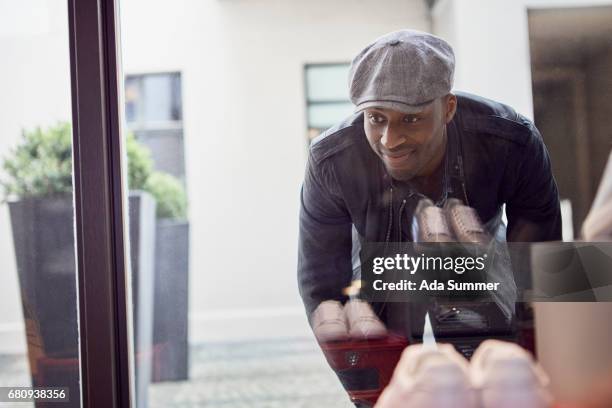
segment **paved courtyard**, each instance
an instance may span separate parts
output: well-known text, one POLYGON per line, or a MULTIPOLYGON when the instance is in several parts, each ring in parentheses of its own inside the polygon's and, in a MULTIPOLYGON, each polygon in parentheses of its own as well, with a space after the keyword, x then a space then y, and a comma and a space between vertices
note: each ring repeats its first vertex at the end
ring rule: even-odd
MULTIPOLYGON (((193 408, 197 407, 214 408, 348 408, 353 407, 334 374, 329 368, 320 350, 312 338, 232 343, 214 343, 191 346, 190 381, 157 383, 150 386, 149 408, 193 408)), ((26 356, 15 356, 0 356, 0 386, 29 385, 26 356)), ((24 408, 34 405, 21 403, 12 406, 24 408)), ((11 406, 0 403, 0 407, 11 406)))

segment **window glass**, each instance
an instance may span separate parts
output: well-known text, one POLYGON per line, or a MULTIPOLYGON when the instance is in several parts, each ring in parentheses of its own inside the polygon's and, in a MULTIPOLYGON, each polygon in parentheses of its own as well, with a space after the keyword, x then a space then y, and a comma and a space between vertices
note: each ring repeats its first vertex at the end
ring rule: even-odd
POLYGON ((147 149, 147 154, 151 157, 153 169, 173 176, 184 182, 185 176, 182 112, 181 77, 179 73, 155 73, 153 74, 136 74, 127 76, 125 82, 125 110, 128 127, 135 139, 147 149))
POLYGON ((162 123, 167 122, 180 121, 182 118, 180 74, 176 73, 161 73, 159 74, 131 75, 126 78, 125 88, 126 116, 128 123, 133 123, 139 126, 160 122, 162 123))
MULTIPOLYGON (((0 279, 0 387, 61 387, 68 402, 53 404, 64 407, 80 407, 80 373, 77 287, 75 253, 72 154, 72 143, 68 17, 66 2, 59 0, 34 0, 25 2, 0 1, 0 90, 0 109, 2 116, 0 123, 0 258, 3 264, 0 279)), ((7 388, 0 392, 0 406, 40 407, 44 400, 10 399, 7 388)))
POLYGON ((332 126, 348 116, 353 112, 353 104, 349 101, 348 90, 348 76, 349 64, 313 64, 305 66, 306 86, 306 97, 308 128, 308 136, 310 140, 322 131, 332 126))
MULTIPOLYGON (((122 57, 125 86, 128 155, 130 214, 131 247, 141 263, 133 269, 137 358, 136 399, 139 405, 231 407, 351 407, 350 394, 355 400, 372 390, 393 367, 381 361, 381 371, 361 364, 360 349, 351 341, 322 348, 315 338, 301 296, 310 282, 298 289, 296 265, 302 262, 340 270, 333 292, 321 285, 326 300, 359 292, 359 283, 340 289, 354 260, 354 281, 358 278, 359 233, 382 231, 382 238, 397 240, 410 235, 417 203, 402 204, 402 193, 381 191, 388 181, 375 160, 370 175, 382 177, 371 182, 350 179, 351 166, 333 173, 336 161, 310 173, 312 222, 301 231, 316 243, 348 243, 345 215, 355 224, 350 260, 346 245, 333 255, 326 245, 308 259, 299 257, 299 215, 308 156, 308 140, 354 113, 348 91, 349 60, 378 37, 401 28, 436 32, 456 49, 456 89, 505 103, 528 117, 542 80, 531 76, 525 5, 519 2, 499 2, 464 20, 465 10, 454 3, 414 0, 357 1, 207 1, 153 2, 142 0, 120 0, 122 57), (367 207, 384 225, 359 218, 354 209, 367 207), (368 193, 368 202, 353 202, 347 185, 368 193), (341 186, 330 193, 316 176, 337 179, 341 186), (490 44, 509 44, 521 52, 510 55, 505 48, 490 44), (334 242, 327 230, 338 232, 339 241, 334 242), (490 31, 491 22, 505 29, 490 31), (320 260, 330 254, 330 262, 320 260)), ((582 163, 595 163, 587 173, 582 164, 575 165, 583 183, 596 183, 603 169, 605 125, 591 128, 591 116, 601 124, 606 103, 587 103, 581 116, 589 119, 589 143, 550 143, 550 147, 582 146, 582 163)), ((554 71, 547 56, 565 54, 568 26, 577 37, 582 26, 556 25, 556 12, 533 42, 546 53, 530 60, 554 71), (552 27, 556 27, 557 48, 547 47, 552 27)), ((601 95, 593 101, 604 101, 606 93, 591 92, 607 86, 603 72, 609 72, 608 49, 602 46, 589 52, 591 70, 575 77, 588 79, 587 94, 601 95)), ((400 303, 380 309, 382 318, 397 317, 401 337, 419 325, 410 342, 422 340, 424 312, 414 319, 400 303)), ((435 331, 438 318, 451 329, 454 313, 441 306, 431 317, 435 331)), ((585 205, 591 203, 594 187, 572 191, 585 205)), ((598 36, 605 39, 604 21, 574 16, 563 21, 598 21, 598 36)), ((591 48, 572 47, 572 65, 588 62, 578 57, 591 48)), ((550 155, 555 167, 573 157, 571 151, 550 155)), ((544 109, 567 109, 563 116, 572 119, 571 105, 549 104, 544 109)), ((391 362, 405 344, 391 340, 391 362)), ((368 150, 358 152, 355 161, 378 158, 368 150)), ((467 311, 466 326, 472 318, 481 328, 484 318, 467 311)), ((489 179, 477 170, 467 184, 489 179)), ((499 201, 480 216, 493 219, 499 201)), ((319 156, 324 161, 339 150, 333 147, 319 156)), ((563 122, 571 135, 578 135, 571 120, 563 122)), ((460 162, 475 165, 485 163, 471 157, 460 162)), ((465 111, 468 97, 463 96, 457 109, 465 111)), ((462 335, 471 340, 470 328, 461 326, 462 335)), ((469 343, 463 349, 468 356, 477 344, 469 343)), ((544 140, 560 133, 549 131, 544 140)), ((322 282, 313 277, 312 287, 322 282)), ((340 313, 345 305, 330 310, 340 313)), ((564 84, 567 76, 556 76, 564 84)))
POLYGON ((348 76, 349 64, 328 65, 323 64, 321 65, 310 65, 306 66, 307 95, 309 101, 345 101, 349 99, 348 90, 348 76))
POLYGON ((324 129, 330 127, 344 118, 349 116, 354 110, 354 105, 350 103, 320 103, 316 104, 310 104, 308 111, 308 119, 310 128, 324 129))

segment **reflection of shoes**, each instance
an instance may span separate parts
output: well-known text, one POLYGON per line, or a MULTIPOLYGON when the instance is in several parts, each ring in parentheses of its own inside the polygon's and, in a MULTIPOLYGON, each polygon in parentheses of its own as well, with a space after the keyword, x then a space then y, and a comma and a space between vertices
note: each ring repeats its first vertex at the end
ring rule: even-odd
POLYGON ((487 243, 492 239, 486 231, 475 209, 471 207, 464 205, 462 201, 458 199, 452 198, 445 203, 444 210, 449 224, 459 242, 483 243, 487 243))
POLYGON ((346 303, 344 308, 346 317, 349 325, 349 334, 352 339, 370 339, 381 338, 387 336, 387 331, 385 326, 376 315, 369 304, 365 301, 357 299, 353 299, 346 303))
MULTIPOLYGON (((486 330, 489 326, 489 316, 485 315, 485 314, 469 304, 465 305, 449 304, 437 304, 432 312, 436 327, 450 326, 454 329, 467 328, 474 330, 486 330)), ((488 311, 490 309, 484 309, 488 311)))
POLYGON ((443 210, 435 205, 430 199, 423 198, 419 202, 415 211, 412 226, 413 237, 416 242, 451 242, 455 241, 443 210))
POLYGON ((392 379, 381 395, 375 407, 380 408, 477 408, 477 399, 469 380, 469 370, 467 360, 456 351, 453 346, 446 344, 438 344, 438 349, 433 349, 418 343, 405 349, 394 371, 392 379))
POLYGON ((494 340, 487 340, 478 347, 471 361, 471 378, 473 386, 480 390, 481 403, 483 408, 545 408, 551 405, 551 397, 546 387, 549 381, 547 376, 542 369, 533 359, 529 353, 516 344, 494 340))
POLYGON ((313 312, 311 321, 314 334, 318 341, 322 342, 339 341, 345 341, 349 338, 346 318, 341 303, 333 300, 322 301, 317 308, 313 312))

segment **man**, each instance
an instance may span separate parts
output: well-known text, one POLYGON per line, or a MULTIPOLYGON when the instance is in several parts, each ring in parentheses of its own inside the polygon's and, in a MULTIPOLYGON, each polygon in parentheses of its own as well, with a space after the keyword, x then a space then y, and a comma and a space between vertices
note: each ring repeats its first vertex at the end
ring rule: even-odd
POLYGON ((350 97, 356 108, 355 114, 315 139, 311 146, 301 196, 298 272, 299 289, 309 316, 321 302, 328 300, 346 301, 345 289, 351 285, 353 270, 351 252, 353 248, 352 230, 364 242, 413 241, 409 222, 420 199, 426 196, 440 206, 450 198, 457 198, 474 208, 483 222, 490 223, 500 220, 503 204, 508 220, 506 240, 527 242, 561 239, 561 221, 557 188, 551 172, 549 157, 540 135, 533 123, 505 105, 473 95, 451 92, 454 67, 454 55, 451 46, 438 37, 418 31, 402 30, 381 37, 361 51, 352 62, 349 77, 350 97))

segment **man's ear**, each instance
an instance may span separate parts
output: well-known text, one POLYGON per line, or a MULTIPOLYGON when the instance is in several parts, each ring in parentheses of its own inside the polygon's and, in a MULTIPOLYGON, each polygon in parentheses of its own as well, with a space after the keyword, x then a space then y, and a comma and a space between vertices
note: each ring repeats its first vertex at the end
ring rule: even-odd
POLYGON ((455 95, 451 93, 446 96, 446 112, 445 119, 447 124, 452 120, 456 112, 457 106, 457 99, 455 95))

